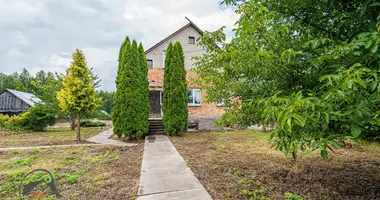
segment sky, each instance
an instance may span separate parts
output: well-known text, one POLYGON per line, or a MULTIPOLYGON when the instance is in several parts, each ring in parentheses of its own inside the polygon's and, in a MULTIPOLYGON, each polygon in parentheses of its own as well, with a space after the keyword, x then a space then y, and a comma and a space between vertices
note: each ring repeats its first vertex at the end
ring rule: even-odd
POLYGON ((146 50, 150 47, 175 31, 188 23, 185 16, 189 18, 204 31, 214 31, 226 25, 225 31, 228 37, 232 37, 232 29, 239 16, 231 9, 220 5, 220 0, 0 0, 0 72, 7 74, 18 72, 25 68, 33 75, 40 70, 64 73, 66 68, 70 65, 72 54, 77 47, 84 52, 89 67, 94 68, 94 73, 102 79, 100 89, 111 91, 115 90, 115 80, 117 69, 117 60, 119 47, 126 36, 141 42, 146 50))

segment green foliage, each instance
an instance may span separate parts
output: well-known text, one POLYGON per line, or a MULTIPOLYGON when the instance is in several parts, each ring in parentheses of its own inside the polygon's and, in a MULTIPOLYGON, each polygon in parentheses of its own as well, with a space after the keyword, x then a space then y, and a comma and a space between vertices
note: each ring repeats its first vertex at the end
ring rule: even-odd
MULTIPOLYGON (((101 98, 96 98, 95 85, 92 75, 91 71, 88 67, 83 52, 77 49, 73 55, 73 61, 70 66, 67 70, 67 74, 63 78, 62 84, 63 86, 61 90, 57 94, 57 98, 59 102, 59 106, 63 112, 70 113, 75 113, 78 118, 78 123, 80 118, 80 114, 86 112, 91 112, 95 110, 101 102, 101 98)), ((81 141, 80 134, 80 129, 78 126, 77 141, 79 142, 81 141)))
POLYGON ((220 121, 222 125, 237 125, 245 127, 257 124, 264 125, 277 122, 278 124, 271 137, 277 149, 296 158, 299 150, 310 153, 318 149, 324 159, 328 159, 328 152, 340 147, 340 142, 347 139, 354 139, 380 133, 378 116, 379 110, 378 97, 380 93, 378 76, 380 71, 380 56, 378 48, 380 40, 379 6, 374 5, 374 0, 366 0, 347 3, 346 1, 278 0, 257 0, 240 2, 232 0, 225 0, 226 5, 233 5, 240 17, 236 24, 235 36, 230 43, 224 43, 226 38, 221 29, 212 33, 205 33, 200 42, 210 52, 197 60, 198 83, 207 91, 206 102, 215 102, 219 99, 230 99, 226 105, 228 109, 220 121))
POLYGON ((33 162, 39 158, 37 155, 32 155, 34 156, 26 157, 28 158, 19 159, 12 161, 12 162, 11 166, 14 168, 18 168, 24 166, 28 166, 32 164, 33 162))
POLYGON ((10 117, 8 115, 4 115, 0 114, 0 128, 5 128, 6 127, 6 123, 9 119, 10 117))
POLYGON ((49 125, 54 125, 56 121, 56 114, 54 109, 45 105, 41 104, 36 104, 35 106, 28 109, 29 114, 28 115, 27 121, 25 125, 27 130, 38 131, 42 131, 49 125))
POLYGON ((184 65, 184 56, 182 47, 180 43, 176 42, 173 46, 171 42, 167 49, 164 72, 164 86, 163 109, 163 120, 164 128, 165 132, 169 135, 176 135, 187 130, 188 122, 188 112, 187 107, 188 103, 187 88, 186 75, 186 71, 184 65))
POLYGON ((86 120, 82 120, 80 123, 80 126, 83 127, 102 127, 106 126, 106 123, 105 122, 95 121, 86 120))
POLYGON ((304 198, 300 196, 289 192, 285 192, 284 196, 289 200, 304 200, 304 198))
POLYGON ((20 115, 14 115, 8 118, 9 119, 5 122, 5 126, 8 130, 15 131, 20 131, 25 130, 27 126, 26 126, 28 122, 28 118, 30 114, 29 112, 25 112, 20 115))
POLYGON ((132 139, 138 139, 143 138, 148 131, 149 106, 148 91, 147 69, 145 55, 142 46, 138 47, 135 39, 131 45, 129 38, 127 37, 121 46, 119 54, 119 66, 116 81, 116 86, 117 88, 115 101, 111 116, 113 121, 114 131, 119 137, 126 136, 132 139))
POLYGON ((111 113, 114 105, 115 97, 115 92, 110 92, 102 90, 98 90, 96 94, 97 97, 102 99, 102 102, 100 106, 100 110, 103 111, 104 111, 109 114, 111 113))

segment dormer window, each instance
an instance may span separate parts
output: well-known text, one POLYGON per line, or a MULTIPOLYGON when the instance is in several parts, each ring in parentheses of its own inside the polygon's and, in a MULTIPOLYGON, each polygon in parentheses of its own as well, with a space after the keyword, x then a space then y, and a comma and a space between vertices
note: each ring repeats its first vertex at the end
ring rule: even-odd
POLYGON ((195 44, 195 37, 189 36, 189 44, 195 44))

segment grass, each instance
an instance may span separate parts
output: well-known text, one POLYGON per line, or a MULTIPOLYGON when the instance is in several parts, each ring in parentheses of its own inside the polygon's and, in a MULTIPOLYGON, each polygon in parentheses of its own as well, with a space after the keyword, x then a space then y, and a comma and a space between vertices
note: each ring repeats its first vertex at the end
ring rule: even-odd
MULTIPOLYGON (((137 194, 140 172, 143 149, 143 145, 139 145, 132 147, 96 146, 87 146, 64 148, 54 148, 35 150, 28 150, 0 152, 0 199, 18 199, 19 184, 24 175, 34 169, 46 169, 51 172, 58 183, 58 189, 62 199, 133 199, 137 194), (97 162, 92 162, 93 157, 97 159, 97 162)), ((46 195, 52 195, 50 191, 41 186, 38 194, 34 193, 30 197, 46 197, 46 195)), ((33 174, 34 179, 26 179, 27 182, 43 179, 43 174, 33 174)), ((56 199, 53 195, 51 199, 56 199)))
POLYGON ((350 148, 337 149, 335 154, 331 152, 327 161, 322 160, 318 152, 313 152, 311 159, 304 154, 299 154, 296 161, 289 157, 284 157, 283 153, 272 148, 268 141, 270 134, 258 131, 241 131, 234 132, 187 133, 180 137, 171 138, 172 142, 183 157, 189 166, 214 199, 304 199, 380 199, 380 144, 360 142, 350 148))
MULTIPOLYGON (((69 127, 59 127, 57 128, 48 128, 43 132, 17 132, 9 134, 4 135, 0 135, 0 148, 7 147, 34 146, 53 145, 72 144, 76 144, 76 137, 77 131, 71 131, 69 127)), ((96 135, 111 127, 106 127, 102 129, 99 127, 81 127, 81 134, 82 142, 89 138, 96 135)))

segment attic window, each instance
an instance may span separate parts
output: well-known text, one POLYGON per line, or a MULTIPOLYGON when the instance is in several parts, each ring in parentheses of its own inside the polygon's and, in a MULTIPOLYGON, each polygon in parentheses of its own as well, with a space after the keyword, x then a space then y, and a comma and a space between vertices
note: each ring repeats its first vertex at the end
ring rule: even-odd
POLYGON ((195 37, 189 36, 189 44, 195 44, 195 37))

